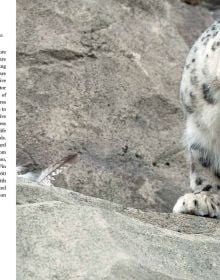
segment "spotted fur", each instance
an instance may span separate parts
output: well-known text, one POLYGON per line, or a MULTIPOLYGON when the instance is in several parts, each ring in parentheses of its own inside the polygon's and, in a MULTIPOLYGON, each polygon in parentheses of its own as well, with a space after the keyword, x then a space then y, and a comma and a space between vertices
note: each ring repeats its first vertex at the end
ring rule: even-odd
POLYGON ((184 134, 184 142, 189 154, 191 170, 190 171, 190 186, 193 192, 182 196, 177 202, 173 210, 176 213, 185 213, 220 218, 220 19, 212 24, 200 37, 189 52, 184 69, 180 89, 180 94, 182 103, 186 118, 186 126, 184 134))

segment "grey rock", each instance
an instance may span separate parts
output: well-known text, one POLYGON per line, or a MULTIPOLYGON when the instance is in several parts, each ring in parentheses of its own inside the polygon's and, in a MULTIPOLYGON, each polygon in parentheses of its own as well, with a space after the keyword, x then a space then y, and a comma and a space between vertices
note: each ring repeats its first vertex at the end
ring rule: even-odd
POLYGON ((122 0, 118 1, 108 0, 83 1, 69 0, 65 1, 17 0, 17 165, 33 164, 45 168, 71 154, 78 154, 77 161, 54 180, 54 185, 122 204, 126 207, 170 212, 178 197, 188 190, 188 169, 181 141, 183 125, 183 118, 178 96, 181 73, 185 58, 190 46, 196 38, 213 20, 210 12, 200 7, 193 8, 179 1, 143 0, 138 1, 122 0))
POLYGON ((170 279, 211 280, 220 278, 220 269, 219 265, 220 257, 220 222, 217 220, 199 217, 148 212, 143 212, 139 210, 128 208, 99 199, 85 196, 81 194, 63 189, 51 187, 46 188, 32 183, 19 182, 17 188, 17 280, 39 280, 43 279, 58 280, 73 280, 77 279, 94 280, 104 279, 113 280, 155 280, 159 279, 166 280, 170 279))

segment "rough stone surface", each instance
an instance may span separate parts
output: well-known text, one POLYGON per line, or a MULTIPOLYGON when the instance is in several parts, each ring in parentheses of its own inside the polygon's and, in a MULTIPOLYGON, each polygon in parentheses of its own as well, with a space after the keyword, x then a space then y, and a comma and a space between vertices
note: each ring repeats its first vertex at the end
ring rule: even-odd
POLYGON ((55 280, 73 280, 77 279, 94 280, 116 280, 168 280, 172 279, 197 280, 207 280, 220 279, 220 253, 219 249, 220 243, 220 222, 212 219, 183 215, 164 214, 149 212, 144 213, 139 210, 125 208, 116 204, 63 189, 51 187, 46 188, 38 185, 19 182, 17 188, 17 280, 42 280, 46 279, 55 280))
POLYGON ((181 142, 183 123, 183 117, 178 98, 179 84, 184 61, 190 45, 213 20, 210 13, 199 6, 193 7, 179 1, 143 0, 136 1, 124 0, 95 0, 91 1, 63 0, 50 1, 40 0, 17 0, 17 161, 18 165, 36 162, 43 168, 72 153, 78 153, 78 159, 75 164, 56 179, 54 184, 65 188, 143 210, 150 209, 161 211, 170 211, 177 198, 188 189, 188 169, 181 142))

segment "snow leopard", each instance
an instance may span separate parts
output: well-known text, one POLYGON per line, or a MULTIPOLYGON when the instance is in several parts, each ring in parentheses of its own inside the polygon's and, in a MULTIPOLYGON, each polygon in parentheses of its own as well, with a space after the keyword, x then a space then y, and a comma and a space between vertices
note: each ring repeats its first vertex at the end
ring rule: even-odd
POLYGON ((202 34, 192 47, 187 57, 182 76, 180 87, 180 96, 181 102, 184 112, 186 124, 183 139, 189 158, 190 166, 190 187, 192 192, 184 195, 178 199, 173 209, 173 213, 182 213, 216 218, 220 218, 220 19, 218 19, 202 34))

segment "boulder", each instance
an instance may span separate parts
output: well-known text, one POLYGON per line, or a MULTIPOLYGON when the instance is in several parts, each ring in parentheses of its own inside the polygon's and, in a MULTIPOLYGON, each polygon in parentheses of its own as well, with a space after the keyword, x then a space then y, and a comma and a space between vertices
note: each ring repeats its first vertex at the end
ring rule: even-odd
POLYGON ((69 155, 76 154, 77 158, 75 163, 55 179, 54 185, 122 204, 126 207, 138 208, 143 210, 170 211, 178 197, 189 190, 188 166, 181 140, 184 124, 184 120, 179 101, 179 87, 184 61, 190 46, 199 35, 213 20, 210 12, 198 6, 193 7, 176 0, 140 0, 136 1, 126 0, 81 0, 52 1, 34 0, 17 0, 17 165, 37 164, 43 169, 69 155))

